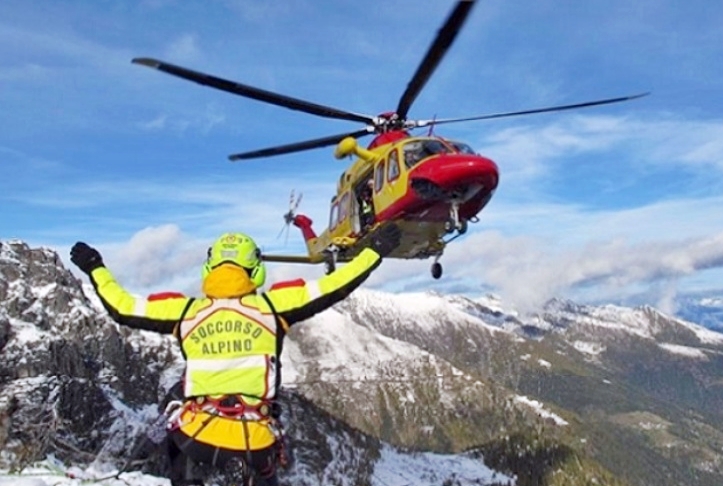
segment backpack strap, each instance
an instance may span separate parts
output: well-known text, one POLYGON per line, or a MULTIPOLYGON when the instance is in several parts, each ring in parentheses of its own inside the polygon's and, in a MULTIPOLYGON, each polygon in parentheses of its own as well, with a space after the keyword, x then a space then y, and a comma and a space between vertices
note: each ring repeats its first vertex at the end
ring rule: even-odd
POLYGON ((262 292, 261 297, 265 300, 273 315, 276 325, 276 361, 277 371, 275 379, 275 395, 277 398, 281 387, 282 376, 281 378, 281 359, 280 359, 283 347, 283 340, 289 327, 283 319, 278 315, 273 304, 267 295, 262 292))
MULTIPOLYGON (((182 341, 180 333, 180 327, 187 313, 195 299, 194 297, 190 297, 185 306, 175 326, 174 333, 179 343, 182 344, 182 341)), ((182 346, 179 346, 184 359, 186 359, 186 356, 182 346)))

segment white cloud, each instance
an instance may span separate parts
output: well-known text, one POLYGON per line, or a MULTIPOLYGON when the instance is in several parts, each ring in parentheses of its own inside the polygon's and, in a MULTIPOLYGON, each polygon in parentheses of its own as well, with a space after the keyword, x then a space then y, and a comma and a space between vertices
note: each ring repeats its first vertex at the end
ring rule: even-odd
MULTIPOLYGON (((533 237, 507 237, 495 232, 484 232, 471 235, 462 242, 450 245, 441 260, 445 268, 443 279, 462 282, 468 293, 482 293, 484 289, 491 289, 507 302, 522 311, 536 310, 549 299, 555 297, 573 296, 580 290, 580 296, 587 289, 592 288, 597 296, 620 297, 642 288, 652 290, 657 297, 655 303, 668 311, 672 310, 673 297, 681 290, 678 285, 684 277, 711 268, 723 268, 723 232, 704 238, 663 243, 634 243, 618 240, 592 242, 585 246, 565 250, 533 237)), ((431 260, 388 260, 370 279, 370 285, 389 289, 398 288, 401 281, 425 283, 424 287, 433 288, 437 285, 428 273, 431 260)))
MULTIPOLYGON (((583 155, 591 159, 582 163, 593 164, 603 163, 610 167, 610 177, 613 181, 618 173, 634 173, 646 167, 676 167, 686 171, 696 171, 715 170, 717 180, 723 172, 723 120, 688 120, 676 118, 663 114, 644 117, 621 117, 586 115, 565 116, 562 120, 544 124, 528 124, 493 132, 478 141, 476 145, 481 153, 492 158, 501 166, 501 184, 523 184, 534 192, 534 180, 546 177, 552 170, 559 170, 568 158, 583 155)), ((631 102, 640 103, 645 99, 631 102)))
POLYGON ((36 77, 40 74, 46 74, 48 80, 58 81, 57 73, 68 65, 66 61, 72 61, 82 66, 92 66, 96 69, 100 68, 107 74, 109 66, 115 66, 122 62, 125 66, 130 58, 124 50, 118 48, 106 46, 92 41, 68 29, 60 29, 54 30, 27 28, 21 25, 11 25, 0 22, 0 43, 6 46, 22 46, 22 50, 29 59, 39 59, 34 62, 25 64, 25 73, 36 77), (58 63, 58 59, 64 59, 66 63, 58 63))
POLYGON ((154 131, 161 130, 165 128, 167 123, 167 115, 159 115, 153 119, 143 122, 139 122, 138 125, 142 130, 154 131))
POLYGON ((105 260, 109 267, 115 271, 119 279, 126 285, 132 288, 143 289, 152 289, 158 286, 165 290, 179 290, 171 288, 164 288, 184 278, 194 266, 198 266, 203 261, 205 249, 203 244, 182 233, 179 227, 171 224, 154 227, 147 227, 134 234, 127 243, 109 246, 105 260))
POLYGON ((146 131, 158 132, 166 129, 175 134, 183 134, 190 130, 194 130, 204 135, 208 134, 216 127, 226 121, 226 116, 222 109, 216 105, 210 104, 205 107, 204 112, 193 116, 175 115, 172 119, 166 114, 160 114, 150 120, 137 122, 136 124, 141 130, 146 131))

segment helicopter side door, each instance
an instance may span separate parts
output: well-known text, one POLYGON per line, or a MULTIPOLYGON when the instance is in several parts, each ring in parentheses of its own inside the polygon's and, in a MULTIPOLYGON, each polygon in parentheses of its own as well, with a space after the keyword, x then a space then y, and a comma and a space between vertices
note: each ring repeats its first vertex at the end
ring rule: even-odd
POLYGON ((387 155, 386 157, 379 161, 375 167, 375 180, 374 203, 377 213, 380 213, 396 202, 405 195, 407 187, 407 176, 406 169, 400 161, 398 148, 394 147, 387 155))

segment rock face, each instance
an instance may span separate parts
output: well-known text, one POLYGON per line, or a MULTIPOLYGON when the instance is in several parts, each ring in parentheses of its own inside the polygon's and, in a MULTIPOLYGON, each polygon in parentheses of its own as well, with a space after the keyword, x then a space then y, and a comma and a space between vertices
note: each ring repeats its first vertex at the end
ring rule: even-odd
POLYGON ((157 401, 164 370, 172 366, 177 360, 170 341, 154 350, 138 344, 142 337, 121 329, 94 308, 84 294, 81 283, 61 263, 56 253, 48 249, 31 249, 21 242, 2 243, 0 247, 0 321, 4 323, 2 329, 2 363, 0 367, 0 414, 7 417, 0 435, 5 436, 4 450, 24 460, 31 460, 52 451, 62 458, 72 459, 79 453, 87 459, 100 450, 124 419, 113 403, 118 399, 131 408, 157 401))
MULTIPOLYGON (((592 307, 555 299, 534 315, 517 315, 491 296, 472 299, 454 295, 422 294, 389 294, 360 288, 339 305, 291 329, 283 354, 284 388, 281 401, 296 465, 281 475, 282 484, 425 484, 507 484, 560 486, 566 484, 723 485, 723 335, 666 315, 652 308, 592 307)), ((166 467, 160 448, 138 447, 158 415, 158 405, 182 373, 183 363, 174 338, 120 328, 85 294, 83 284, 63 267, 55 251, 29 248, 23 242, 0 243, 0 467, 22 466, 51 453, 70 464, 114 463, 118 466, 135 453, 141 461, 132 466, 160 476, 166 467)))

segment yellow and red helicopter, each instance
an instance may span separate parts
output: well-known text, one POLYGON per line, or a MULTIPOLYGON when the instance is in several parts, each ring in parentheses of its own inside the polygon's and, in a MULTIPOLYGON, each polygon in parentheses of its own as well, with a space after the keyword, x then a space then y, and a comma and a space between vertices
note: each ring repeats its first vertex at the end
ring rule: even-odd
POLYGON ((356 131, 231 155, 229 159, 233 161, 287 154, 336 144, 335 158, 351 157, 356 158, 339 178, 335 197, 331 198, 329 225, 320 235, 314 232, 311 219, 295 212, 299 201, 292 198, 289 211, 284 215, 285 222, 300 228, 308 250, 308 255, 262 255, 265 261, 295 263, 325 263, 327 272, 332 271, 336 263, 349 261, 369 243, 369 239, 385 224, 396 223, 402 231, 401 244, 388 257, 404 259, 434 258, 430 273, 436 279, 442 276, 441 257, 447 244, 467 231, 469 223, 477 222, 479 213, 491 199, 498 185, 499 173, 497 165, 490 159, 478 154, 466 143, 431 134, 435 125, 575 109, 620 102, 642 97, 648 93, 559 106, 458 118, 421 120, 411 120, 407 116, 413 103, 452 44, 474 5, 476 0, 459 0, 446 20, 399 100, 396 110, 373 116, 345 111, 253 87, 150 58, 136 58, 132 61, 200 84, 263 102, 318 116, 364 123, 365 127, 356 131), (376 136, 367 147, 361 147, 356 140, 367 135, 376 136), (427 135, 414 136, 410 130, 429 127, 427 135), (361 209, 373 209, 371 215, 361 209))

